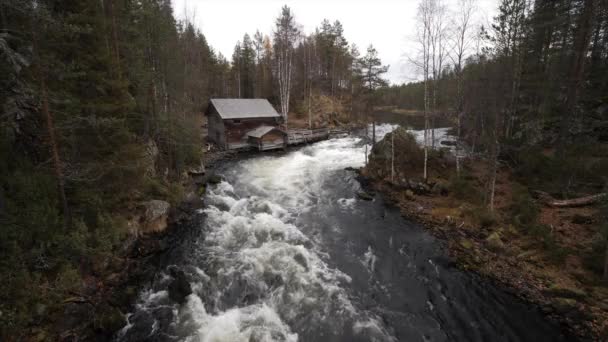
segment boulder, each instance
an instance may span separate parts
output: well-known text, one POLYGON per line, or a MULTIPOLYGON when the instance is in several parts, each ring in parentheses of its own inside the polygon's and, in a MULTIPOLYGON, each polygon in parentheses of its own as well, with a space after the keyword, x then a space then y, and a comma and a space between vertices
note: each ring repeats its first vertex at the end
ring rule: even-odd
POLYGON ((370 193, 363 191, 358 191, 356 194, 358 198, 364 200, 369 201, 373 200, 373 195, 370 194, 370 193))
POLYGON ((568 298, 557 298, 552 301, 552 305, 556 313, 561 314, 566 314, 571 312, 577 309, 576 302, 576 300, 568 298))
POLYGON ((446 196, 449 192, 448 187, 448 185, 442 182, 436 182, 431 189, 431 192, 436 195, 446 196))
POLYGON ((298 253, 294 255, 294 260, 303 267, 307 271, 309 270, 308 263, 306 258, 303 254, 299 253, 298 253))
POLYGON ((204 175, 206 171, 205 170, 204 164, 201 162, 199 166, 191 168, 188 170, 188 174, 192 176, 197 175, 204 175))
POLYGON ((169 272, 172 278, 173 278, 170 283, 168 287, 169 298, 175 302, 182 304, 186 301, 186 297, 192 294, 192 289, 190 284, 187 279, 186 275, 184 271, 174 266, 169 268, 169 272))
POLYGON ((144 233, 160 232, 164 231, 167 227, 167 220, 169 215, 170 205, 168 202, 160 200, 153 200, 142 203, 144 209, 144 213, 141 218, 141 228, 144 233))
POLYGON ((203 163, 201 162, 199 166, 192 168, 188 170, 188 174, 192 179, 195 184, 200 184, 204 182, 204 178, 206 171, 203 163))
POLYGON ((493 233, 489 235, 486 239, 486 241, 488 248, 489 249, 493 251, 498 252, 504 250, 504 244, 502 241, 498 232, 493 232, 493 233))
POLYGON ((210 184, 219 184, 223 180, 221 176, 214 174, 207 176, 206 182, 210 184))
POLYGON ((412 190, 408 189, 405 192, 405 196, 408 200, 412 200, 415 199, 414 194, 414 192, 412 190))
POLYGON ((409 183, 409 187, 415 194, 420 195, 425 195, 430 193, 431 189, 426 183, 413 180, 410 179, 408 182, 409 183))

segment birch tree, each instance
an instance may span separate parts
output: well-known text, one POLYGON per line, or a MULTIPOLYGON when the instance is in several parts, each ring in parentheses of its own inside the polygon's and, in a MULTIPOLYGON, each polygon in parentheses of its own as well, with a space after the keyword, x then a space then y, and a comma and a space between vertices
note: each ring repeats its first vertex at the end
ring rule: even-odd
POLYGON ((446 8, 442 0, 434 0, 431 6, 430 29, 429 35, 430 43, 430 54, 432 81, 432 112, 430 120, 431 138, 431 147, 435 149, 435 118, 437 114, 438 101, 439 91, 438 87, 443 69, 443 66, 447 50, 445 44, 446 32, 446 8))
POLYGON ((281 107, 281 113, 287 127, 288 119, 291 84, 294 51, 294 47, 300 35, 300 30, 297 28, 294 16, 288 6, 283 6, 280 17, 275 20, 276 27, 274 34, 275 54, 277 71, 277 75, 279 87, 279 95, 281 107))
POLYGON ((432 35, 433 20, 436 4, 436 0, 422 0, 418 6, 417 23, 417 30, 416 41, 419 46, 419 56, 415 59, 411 60, 413 63, 422 73, 424 88, 424 140, 423 144, 424 154, 424 160, 423 177, 425 181, 428 179, 428 147, 429 143, 428 139, 429 119, 429 93, 430 65, 430 53, 432 41, 431 37, 432 35))
POLYGON ((473 16, 475 12, 477 0, 458 0, 457 9, 452 19, 451 25, 454 29, 451 33, 452 53, 449 55, 453 65, 456 78, 456 101, 457 125, 456 158, 456 166, 457 174, 459 177, 461 168, 459 156, 461 129, 461 121, 464 114, 464 91, 463 93, 464 81, 463 64, 474 41, 474 37, 471 34, 471 29, 473 25, 473 16))

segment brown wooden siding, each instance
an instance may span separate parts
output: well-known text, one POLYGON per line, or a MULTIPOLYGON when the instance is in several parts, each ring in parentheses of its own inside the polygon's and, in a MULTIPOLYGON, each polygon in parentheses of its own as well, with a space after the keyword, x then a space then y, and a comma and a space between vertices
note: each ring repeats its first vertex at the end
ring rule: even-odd
POLYGON ((208 139, 212 141, 219 146, 224 147, 226 142, 225 137, 225 131, 223 121, 217 113, 210 113, 208 117, 208 139))
POLYGON ((227 144, 236 146, 247 143, 247 138, 246 134, 250 131, 259 127, 263 125, 272 126, 277 126, 277 121, 273 118, 251 118, 253 119, 230 120, 223 120, 224 128, 225 126, 226 142, 227 144))

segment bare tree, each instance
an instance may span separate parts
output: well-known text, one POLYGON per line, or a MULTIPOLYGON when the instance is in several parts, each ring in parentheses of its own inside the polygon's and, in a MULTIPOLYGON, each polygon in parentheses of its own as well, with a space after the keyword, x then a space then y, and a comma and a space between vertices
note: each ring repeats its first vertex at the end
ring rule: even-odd
POLYGON ((293 63, 294 47, 300 35, 300 30, 296 27, 295 19, 289 7, 284 6, 280 15, 275 22, 276 28, 274 33, 275 43, 275 51, 277 67, 277 72, 279 87, 279 94, 281 105, 281 113, 287 127, 288 117, 293 63))
POLYGON ((394 139, 395 131, 394 131, 392 132, 391 133, 391 182, 394 182, 394 175, 395 171, 394 164, 395 155, 394 146, 394 139))
POLYGON ((316 36, 312 35, 305 38, 302 47, 303 47, 304 69, 304 90, 303 95, 305 102, 307 99, 308 119, 309 128, 313 129, 312 128, 312 96, 313 78, 314 72, 313 70, 315 65, 314 61, 316 60, 316 50, 315 37, 316 36))
POLYGON ((439 91, 438 87, 443 69, 443 63, 447 53, 445 42, 447 34, 446 18, 447 10, 442 0, 434 0, 431 9, 432 8, 430 26, 430 53, 432 81, 432 112, 430 120, 431 130, 431 144, 432 148, 435 148, 435 124, 434 124, 437 113, 439 91))
POLYGON ((428 132, 429 126, 430 99, 429 92, 430 70, 430 60, 432 41, 433 20, 436 4, 436 0, 422 0, 418 7, 418 11, 416 19, 418 20, 416 40, 420 47, 419 55, 411 61, 422 73, 424 86, 424 141, 423 145, 424 149, 424 166, 423 175, 425 182, 428 178, 428 154, 429 136, 428 132))
POLYGON ((261 96, 262 90, 263 79, 264 77, 260 75, 260 70, 264 71, 261 65, 264 51, 264 47, 263 36, 259 30, 256 30, 256 33, 254 34, 253 45, 255 50, 256 62, 254 77, 254 97, 257 98, 261 96))
POLYGON ((471 47, 474 41, 474 36, 471 35, 473 16, 476 10, 476 4, 477 0, 458 0, 457 9, 453 17, 451 26, 454 28, 451 34, 452 52, 449 56, 453 64, 457 80, 457 97, 456 101, 457 121, 457 139, 455 148, 457 176, 459 176, 461 167, 460 162, 460 149, 461 121, 464 115, 464 74, 463 72, 464 62, 471 47))

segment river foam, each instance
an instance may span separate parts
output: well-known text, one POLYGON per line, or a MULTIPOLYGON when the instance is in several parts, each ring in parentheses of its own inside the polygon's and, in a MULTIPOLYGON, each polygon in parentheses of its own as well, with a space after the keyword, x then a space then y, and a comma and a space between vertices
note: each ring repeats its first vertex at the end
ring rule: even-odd
MULTIPOLYGON (((377 327, 379 323, 365 312, 358 311, 343 286, 351 281, 349 276, 327 264, 328 254, 296 226, 296 217, 320 204, 324 197, 324 187, 327 175, 348 167, 362 167, 365 160, 365 146, 360 138, 348 137, 318 143, 281 156, 261 157, 240 162, 237 167, 225 170, 226 181, 209 187, 206 196, 204 232, 189 260, 193 264, 188 273, 194 292, 183 305, 167 304, 167 291, 159 284, 160 291, 147 290, 142 294, 138 309, 153 316, 161 297, 175 314, 169 324, 170 335, 184 341, 298 341, 298 331, 313 336, 320 327, 337 335, 346 328, 354 333, 381 336, 386 333, 377 327)), ((345 209, 352 208, 356 199, 346 197, 341 203, 345 209)), ((123 331, 122 336, 128 336, 128 331, 123 331)))
MULTIPOLYGON (((466 341, 551 339, 556 336, 553 327, 546 324, 525 306, 465 273, 452 269, 440 247, 427 232, 403 219, 397 210, 386 205, 379 195, 372 201, 362 201, 354 195, 362 189, 349 167, 360 167, 364 165, 367 138, 347 137, 319 142, 284 154, 265 154, 231 163, 218 170, 226 180, 208 187, 199 225, 194 226, 176 247, 183 250, 164 262, 165 271, 160 271, 153 282, 141 292, 135 310, 127 316, 128 324, 117 335, 119 341, 257 342, 328 341, 350 342, 377 341, 466 341), (193 291, 182 304, 176 303, 171 294, 175 267, 183 271, 193 291)), ((393 125, 378 125, 377 138, 397 128, 393 125)))

